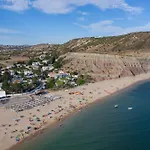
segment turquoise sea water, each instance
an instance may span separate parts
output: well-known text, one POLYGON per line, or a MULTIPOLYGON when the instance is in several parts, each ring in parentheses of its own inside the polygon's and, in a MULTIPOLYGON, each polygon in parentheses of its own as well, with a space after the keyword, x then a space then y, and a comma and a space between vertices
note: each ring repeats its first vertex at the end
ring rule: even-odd
POLYGON ((125 91, 117 95, 107 98, 106 100, 100 101, 84 109, 80 112, 74 114, 65 121, 63 123, 62 127, 57 126, 52 129, 48 129, 41 135, 39 135, 35 138, 26 141, 20 145, 16 147, 16 150, 150 150, 150 82, 145 82, 147 83, 140 84, 125 91), (114 107, 115 104, 119 104, 119 106, 116 110, 114 107), (128 107, 133 107, 133 110, 128 110, 128 107))

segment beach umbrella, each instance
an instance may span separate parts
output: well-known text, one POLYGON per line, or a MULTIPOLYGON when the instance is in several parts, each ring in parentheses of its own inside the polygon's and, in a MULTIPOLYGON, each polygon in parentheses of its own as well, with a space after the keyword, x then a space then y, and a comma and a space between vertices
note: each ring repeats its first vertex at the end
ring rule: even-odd
POLYGON ((16 137, 16 140, 17 142, 21 140, 20 139, 19 137, 16 137))
POLYGON ((31 129, 31 127, 29 126, 27 126, 27 129, 31 129))

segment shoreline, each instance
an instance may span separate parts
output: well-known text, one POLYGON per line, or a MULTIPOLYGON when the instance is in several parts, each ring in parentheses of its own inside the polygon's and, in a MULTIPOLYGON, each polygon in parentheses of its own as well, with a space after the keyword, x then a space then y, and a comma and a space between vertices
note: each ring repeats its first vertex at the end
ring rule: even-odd
MULTIPOLYGON (((86 109, 86 108, 91 106, 95 104, 100 102, 101 100, 105 100, 109 98, 110 97, 117 95, 127 90, 128 91, 129 89, 127 88, 132 88, 134 86, 138 86, 136 85, 141 84, 150 80, 147 79, 142 81, 136 81, 138 82, 134 83, 123 89, 121 89, 118 91, 116 91, 116 92, 109 95, 103 98, 95 100, 95 101, 91 103, 86 105, 86 106, 79 108, 76 110, 73 111, 75 112, 70 113, 64 117, 62 121, 61 122, 63 122, 74 114, 77 113, 78 113, 79 109, 86 109)), ((38 132, 34 134, 29 136, 30 137, 27 137, 20 142, 8 149, 6 150, 18 150, 17 147, 18 146, 23 143, 31 139, 31 141, 34 137, 35 138, 40 135, 44 133, 46 129, 47 130, 49 128, 51 128, 51 131, 55 125, 58 126, 60 122, 59 121, 56 121, 52 123, 48 125, 47 125, 42 129, 38 131, 36 131, 38 132)))
MULTIPOLYGON (((43 133, 47 128, 53 128, 53 126, 58 125, 69 117, 73 116, 71 115, 77 113, 80 109, 84 108, 89 107, 93 104, 100 102, 100 101, 108 99, 109 97, 117 95, 126 90, 129 90, 129 88, 133 88, 132 87, 145 82, 149 81, 150 75, 150 73, 146 73, 148 74, 143 74, 143 77, 140 75, 133 77, 125 77, 124 79, 127 78, 131 79, 131 83, 130 81, 129 83, 123 82, 122 87, 117 87, 119 86, 114 87, 117 89, 114 91, 112 89, 111 93, 108 94, 107 91, 104 90, 105 88, 103 89, 104 91, 105 95, 104 93, 101 97, 98 97, 95 99, 83 105, 77 105, 77 108, 76 108, 69 112, 61 118, 61 121, 56 120, 58 119, 51 121, 53 122, 48 122, 47 124, 43 125, 41 129, 26 137, 22 140, 19 142, 12 145, 11 147, 7 148, 7 150, 16 150, 18 145, 19 145, 26 141, 27 140, 34 138, 35 138, 39 135, 43 133)), ((115 81, 121 82, 122 79, 123 81, 123 78, 119 79, 115 79, 111 80, 103 81, 96 83, 94 83, 96 87, 96 84, 101 84, 102 82, 105 83, 105 82, 108 83, 110 82, 115 83, 115 81)), ((89 87, 91 90, 90 84, 79 87, 81 88, 86 87, 84 88, 89 87)), ((72 91, 77 89, 69 89, 69 91, 72 91)), ((91 95, 90 93, 88 96, 91 95)), ((108 85, 110 86, 109 83, 108 85)), ((66 91, 61 91, 64 92, 66 91)), ((93 92, 92 95, 93 97, 93 92)))

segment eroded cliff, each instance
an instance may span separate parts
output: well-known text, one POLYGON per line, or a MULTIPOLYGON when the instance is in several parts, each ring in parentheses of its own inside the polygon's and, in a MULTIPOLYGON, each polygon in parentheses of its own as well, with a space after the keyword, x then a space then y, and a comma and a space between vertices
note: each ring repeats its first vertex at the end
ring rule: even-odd
POLYGON ((132 57, 128 56, 110 55, 104 54, 84 53, 68 53, 63 56, 64 58, 64 62, 66 62, 63 67, 64 70, 67 71, 72 71, 79 72, 83 74, 87 74, 97 81, 110 79, 123 77, 126 76, 134 76, 138 74, 144 73, 148 73, 146 72, 150 71, 150 60, 149 58, 141 57, 132 57))

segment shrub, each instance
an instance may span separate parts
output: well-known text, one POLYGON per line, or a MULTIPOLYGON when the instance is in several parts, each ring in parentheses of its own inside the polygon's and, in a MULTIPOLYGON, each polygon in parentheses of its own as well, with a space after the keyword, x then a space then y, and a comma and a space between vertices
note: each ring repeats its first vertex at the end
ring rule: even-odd
POLYGON ((47 81, 46 88, 50 88, 50 89, 54 88, 55 84, 55 82, 54 78, 52 78, 47 81))

